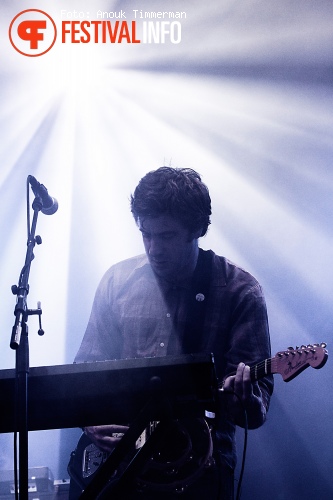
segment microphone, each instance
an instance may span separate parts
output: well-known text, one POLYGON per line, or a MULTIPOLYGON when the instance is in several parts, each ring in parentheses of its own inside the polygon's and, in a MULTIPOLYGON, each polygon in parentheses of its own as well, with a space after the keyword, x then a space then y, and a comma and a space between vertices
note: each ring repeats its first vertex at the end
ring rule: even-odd
POLYGON ((58 209, 58 204, 57 200, 49 195, 48 191, 44 185, 39 183, 36 178, 29 174, 28 178, 28 182, 30 183, 32 190, 36 197, 40 198, 42 203, 42 207, 41 212, 46 215, 51 215, 55 213, 58 209))

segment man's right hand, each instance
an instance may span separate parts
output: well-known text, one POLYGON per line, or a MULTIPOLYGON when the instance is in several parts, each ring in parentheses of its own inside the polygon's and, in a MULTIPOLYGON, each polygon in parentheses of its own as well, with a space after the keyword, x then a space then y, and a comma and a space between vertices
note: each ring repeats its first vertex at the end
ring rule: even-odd
POLYGON ((103 425, 101 426, 90 426, 84 428, 84 432, 95 445, 102 450, 108 452, 112 451, 128 429, 128 426, 118 425, 103 425))

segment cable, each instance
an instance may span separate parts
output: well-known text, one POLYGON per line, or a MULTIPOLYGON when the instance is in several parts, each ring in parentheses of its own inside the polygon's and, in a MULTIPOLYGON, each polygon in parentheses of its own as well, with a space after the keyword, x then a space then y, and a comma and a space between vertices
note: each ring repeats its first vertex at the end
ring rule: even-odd
POLYGON ((236 500, 240 500, 241 496, 241 491, 244 472, 245 467, 246 453, 247 449, 248 431, 248 421, 247 412, 242 403, 241 403, 244 413, 244 443, 243 448, 242 461, 240 473, 238 483, 236 498, 236 500))
POLYGON ((246 409, 239 395, 237 394, 233 391, 227 391, 222 388, 221 390, 226 394, 234 396, 237 398, 244 413, 244 441, 242 457, 242 461, 241 468, 239 476, 236 496, 235 500, 240 500, 241 496, 241 493, 243 477, 245 468, 246 454, 247 450, 248 432, 248 417, 246 409))
MULTIPOLYGON (((15 422, 14 439, 13 444, 14 450, 13 448, 14 470, 14 486, 15 500, 18 500, 18 494, 19 490, 18 483, 18 451, 17 440, 18 436, 17 425, 17 413, 15 410, 15 422)), ((15 399, 16 403, 14 404, 17 404, 18 396, 18 376, 16 372, 15 385, 15 399)))

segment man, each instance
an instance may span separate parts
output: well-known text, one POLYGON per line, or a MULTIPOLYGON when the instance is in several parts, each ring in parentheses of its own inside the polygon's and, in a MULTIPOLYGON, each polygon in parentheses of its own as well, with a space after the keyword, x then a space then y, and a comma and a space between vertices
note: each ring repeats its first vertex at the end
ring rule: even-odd
MULTIPOLYGON (((194 170, 163 167, 149 173, 141 179, 131 198, 131 210, 143 239, 145 254, 122 262, 110 268, 104 276, 97 290, 87 329, 75 361, 80 362, 125 358, 152 357, 200 352, 214 354, 217 377, 227 396, 222 398, 212 429, 213 454, 201 475, 192 484, 186 485, 182 494, 172 492, 137 491, 135 487, 128 498, 143 499, 200 499, 204 498, 229 500, 233 498, 233 473, 236 463, 234 436, 236 425, 244 426, 246 412, 249 428, 257 428, 264 423, 273 387, 272 377, 266 377, 255 383, 251 383, 249 366, 270 357, 270 346, 266 308, 260 285, 249 273, 210 251, 199 250, 198 239, 206 234, 210 222, 211 202, 208 189, 194 170)), ((112 451, 128 427, 118 424, 85 428, 85 433, 101 450, 112 451)))

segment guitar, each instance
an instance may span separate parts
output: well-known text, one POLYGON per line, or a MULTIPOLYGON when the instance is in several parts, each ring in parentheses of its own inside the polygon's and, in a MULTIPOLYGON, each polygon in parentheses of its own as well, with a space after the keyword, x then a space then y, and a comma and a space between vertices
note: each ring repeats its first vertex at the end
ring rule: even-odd
MULTIPOLYGON (((213 445, 209 426, 204 418, 176 419, 167 430, 160 445, 162 447, 153 454, 137 478, 137 484, 138 488, 156 491, 169 491, 180 492, 195 481, 200 475, 212 462, 213 445)), ((278 352, 274 357, 266 359, 250 367, 251 380, 254 382, 268 375, 279 373, 285 382, 289 382, 309 366, 318 369, 324 366, 328 358, 328 354, 325 343, 306 345, 294 348, 290 347, 283 351, 278 352)), ((71 480, 70 500, 75 500, 94 477, 98 469, 107 459, 109 454, 96 447, 86 435, 82 434, 79 440, 76 450, 72 452, 68 470, 71 480)), ((143 446, 158 424, 153 422, 142 434, 136 443, 136 451, 143 446)), ((117 470, 114 474, 114 479, 117 480, 117 470)), ((221 391, 223 383, 218 387, 221 391)))

